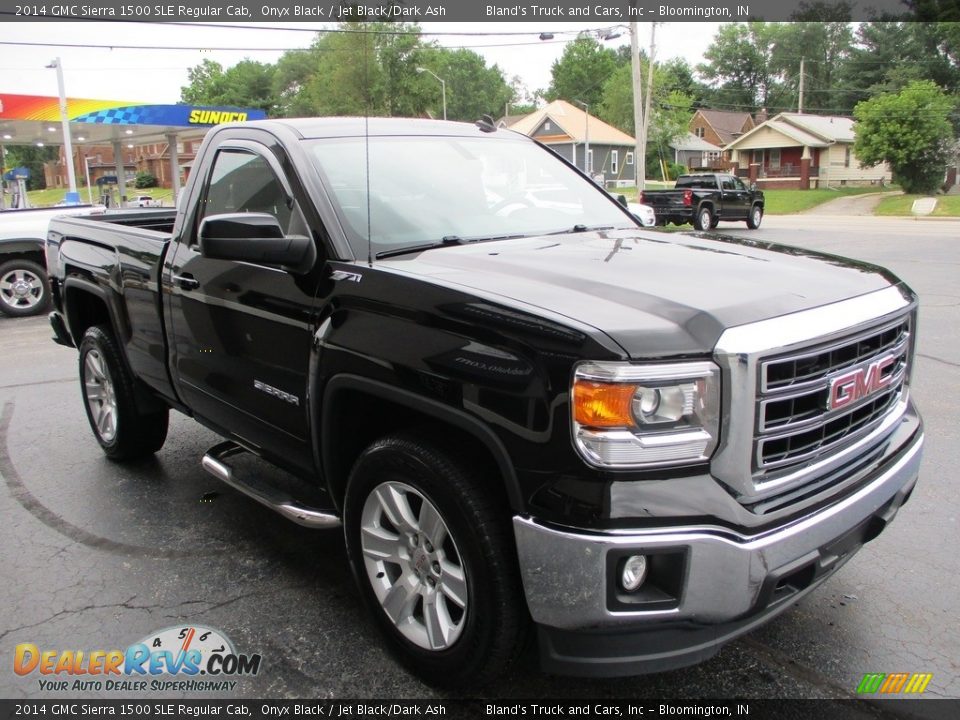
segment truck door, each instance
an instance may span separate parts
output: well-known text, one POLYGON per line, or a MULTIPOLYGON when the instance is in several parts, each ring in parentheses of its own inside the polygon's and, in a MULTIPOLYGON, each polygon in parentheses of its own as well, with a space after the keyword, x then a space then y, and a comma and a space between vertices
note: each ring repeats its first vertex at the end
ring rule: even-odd
POLYGON ((250 263, 207 258, 200 254, 197 233, 202 218, 221 213, 264 212, 274 215, 288 234, 310 234, 275 156, 268 147, 246 140, 224 141, 197 172, 206 173, 202 186, 189 201, 198 207, 192 219, 187 219, 168 268, 171 347, 174 383, 188 406, 198 415, 222 431, 255 447, 266 447, 281 455, 282 464, 312 467, 308 437, 306 390, 311 341, 310 318, 316 283, 280 269, 250 263))
POLYGON ((723 198, 722 202, 723 206, 722 217, 725 219, 746 219, 749 208, 749 198, 745 187, 733 176, 719 176, 723 198))

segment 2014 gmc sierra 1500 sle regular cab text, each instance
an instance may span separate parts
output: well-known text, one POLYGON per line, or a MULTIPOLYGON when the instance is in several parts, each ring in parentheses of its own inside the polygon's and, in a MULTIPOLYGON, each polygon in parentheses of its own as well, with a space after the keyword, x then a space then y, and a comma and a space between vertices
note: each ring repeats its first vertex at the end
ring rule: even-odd
POLYGON ((665 670, 704 660, 728 641, 776 615, 828 577, 889 522, 914 489, 921 457, 922 424, 908 396, 916 327, 916 296, 882 268, 760 242, 648 232, 587 177, 529 138, 482 123, 475 125, 409 120, 329 118, 223 125, 209 131, 178 208, 124 219, 56 219, 47 242, 56 310, 50 317, 59 342, 78 347, 82 396, 93 432, 108 456, 119 460, 156 452, 164 443, 169 408, 188 414, 226 438, 201 459, 206 470, 296 522, 315 527, 344 527, 348 555, 363 598, 397 656, 432 683, 482 684, 509 665, 534 626, 547 671, 602 676, 665 670), (251 453, 291 473, 281 489, 241 469, 240 455, 251 453))

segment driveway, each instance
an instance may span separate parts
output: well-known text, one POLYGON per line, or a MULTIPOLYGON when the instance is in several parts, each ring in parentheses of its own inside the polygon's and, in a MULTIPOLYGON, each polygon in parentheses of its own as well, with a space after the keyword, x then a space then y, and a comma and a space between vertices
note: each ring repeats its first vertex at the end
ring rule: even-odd
POLYGON ((803 215, 854 216, 871 216, 876 207, 884 197, 902 194, 902 191, 889 191, 842 197, 827 202, 810 209, 803 215))

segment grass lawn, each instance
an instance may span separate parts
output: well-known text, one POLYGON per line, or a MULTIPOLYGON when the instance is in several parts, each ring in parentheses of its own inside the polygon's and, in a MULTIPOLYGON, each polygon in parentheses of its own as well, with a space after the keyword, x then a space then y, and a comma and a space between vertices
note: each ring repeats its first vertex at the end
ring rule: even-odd
MULTIPOLYGON (((874 214, 885 216, 913 216, 912 209, 913 203, 916 199, 927 196, 919 195, 904 195, 882 199, 874 214)), ((960 217, 960 195, 937 196, 937 204, 931 216, 936 217, 960 217)))
MULTIPOLYGON (((49 188, 44 190, 29 191, 27 194, 31 207, 48 207, 53 206, 64 199, 66 192, 66 188, 49 188)), ((156 200, 160 200, 166 205, 173 205, 172 189, 158 188, 138 189, 128 186, 127 197, 131 198, 137 195, 148 195, 156 200)), ((88 203, 88 195, 86 187, 79 187, 78 192, 82 203, 88 203)), ((93 187, 93 197, 95 204, 99 198, 98 189, 93 187)))
MULTIPOLYGON (((786 215, 800 213, 822 204, 841 197, 881 192, 881 188, 874 187, 847 187, 835 189, 789 190, 765 190, 765 213, 773 215, 786 215)), ((883 190, 890 190, 889 186, 883 190)))

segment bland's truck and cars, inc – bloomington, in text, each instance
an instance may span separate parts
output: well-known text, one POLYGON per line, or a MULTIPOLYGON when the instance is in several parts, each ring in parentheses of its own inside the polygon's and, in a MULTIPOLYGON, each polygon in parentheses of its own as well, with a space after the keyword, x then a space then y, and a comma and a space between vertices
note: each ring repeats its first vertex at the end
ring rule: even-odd
POLYGON ((119 461, 154 453, 164 444, 170 408, 187 414, 225 438, 201 458, 204 469, 297 523, 318 528, 342 527, 359 591, 396 655, 430 683, 477 686, 504 670, 534 629, 543 667, 550 672, 608 676, 666 670, 705 660, 727 642, 777 615, 836 571, 891 521, 916 484, 924 432, 909 393, 916 335, 917 296, 893 275, 875 266, 773 244, 703 235, 668 235, 643 229, 617 201, 543 145, 485 121, 473 125, 417 120, 327 118, 220 125, 208 133, 176 208, 52 220, 46 245, 57 341, 78 349, 81 392, 93 434, 108 456, 119 461), (252 455, 286 470, 283 486, 247 469, 252 455))

